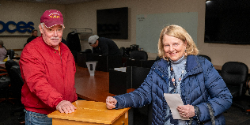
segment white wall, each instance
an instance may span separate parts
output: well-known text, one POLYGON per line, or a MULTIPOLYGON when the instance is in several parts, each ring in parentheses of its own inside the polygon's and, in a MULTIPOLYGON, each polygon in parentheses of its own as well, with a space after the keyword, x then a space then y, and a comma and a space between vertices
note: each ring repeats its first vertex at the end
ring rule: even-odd
MULTIPOLYGON (((129 7, 129 22, 128 35, 129 35, 127 40, 122 40, 114 39, 114 40, 120 48, 121 46, 128 47, 132 44, 136 44, 136 16, 140 14, 172 13, 193 12, 198 12, 198 21, 197 38, 198 48, 201 54, 204 54, 210 56, 214 65, 222 65, 228 61, 239 61, 247 64, 250 69, 250 66, 250 49, 250 45, 234 45, 224 44, 204 43, 205 16, 205 0, 98 0, 90 2, 81 3, 65 5, 45 4, 38 3, 16 2, 9 2, 2 0, 0 0, 0 20, 6 22, 11 20, 16 21, 26 21, 24 22, 33 21, 35 24, 35 29, 38 26, 40 17, 45 10, 53 8, 59 10, 63 13, 65 21, 65 25, 64 38, 66 38, 68 32, 70 31, 69 28, 92 28, 95 35, 97 33, 96 28, 96 9, 103 9, 123 7, 129 7)), ((21 49, 26 41, 27 38, 6 38, 0 37, 3 40, 6 47, 12 49, 21 49)), ((82 50, 90 48, 86 41, 82 41, 82 50)), ((153 53, 149 53, 149 58, 154 59, 157 54, 153 53)))
MULTIPOLYGON (((0 0, 0 20, 6 23, 9 21, 20 22, 18 21, 30 22, 30 21, 34 23, 34 28, 38 30, 38 26, 40 22, 40 18, 44 11, 48 9, 57 9, 61 11, 63 13, 65 13, 65 6, 63 5, 48 4, 24 2, 13 2, 4 0, 0 0)), ((27 38, 29 37, 1 37, 0 35, 0 39, 3 40, 4 44, 4 46, 8 49, 23 49, 24 44, 27 42, 27 38)), ((28 33, 21 33, 17 32, 13 33, 10 33, 6 31, 0 34, 1 35, 31 35, 27 32, 28 33)), ((1 27, 0 27, 1 30, 3 28, 1 27)), ((19 53, 20 55, 20 52, 16 52, 19 53)), ((39 34, 40 36, 40 31, 39 34)))
MULTIPOLYGON (((98 0, 100 1, 86 2, 88 3, 67 5, 66 8, 67 22, 67 26, 74 28, 74 27, 85 28, 92 28, 95 35, 97 33, 96 20, 96 10, 99 9, 117 8, 122 7, 129 7, 128 35, 128 39, 126 40, 114 39, 118 46, 128 47, 132 44, 136 44, 136 16, 140 14, 147 14, 166 13, 170 13, 193 12, 199 12, 198 19, 198 31, 203 31, 198 33, 198 41, 202 41, 204 33, 205 9, 205 0, 98 0)), ((86 42, 82 41, 82 46, 83 50, 90 47, 86 42)), ((149 59, 155 59, 158 54, 149 53, 149 59)))

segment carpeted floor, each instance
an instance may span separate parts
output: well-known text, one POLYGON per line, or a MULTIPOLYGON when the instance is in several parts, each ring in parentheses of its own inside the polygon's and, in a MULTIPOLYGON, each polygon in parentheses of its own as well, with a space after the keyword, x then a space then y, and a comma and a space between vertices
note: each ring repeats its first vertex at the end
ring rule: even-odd
MULTIPOLYGON (((1 102, 0 105, 0 125, 20 125, 19 122, 21 120, 17 119, 20 118, 20 117, 21 110, 17 111, 19 112, 12 113, 17 109, 23 109, 19 107, 21 106, 19 105, 12 105, 11 103, 7 102, 1 102)), ((248 115, 246 112, 242 112, 238 107, 232 106, 231 106, 229 110, 227 110, 224 114, 226 121, 226 125, 250 125, 250 112, 248 115)), ((141 121, 146 120, 145 117, 141 116, 140 116, 135 112, 138 116, 136 116, 134 121, 135 121, 134 125, 145 125, 145 123, 138 122, 141 121)), ((250 109, 250 107, 247 106, 250 105, 250 97, 248 96, 246 96, 242 99, 241 104, 250 109)), ((21 117, 21 119, 24 118, 22 117, 21 117)))
POLYGON ((233 106, 225 113, 224 114, 226 121, 226 125, 250 125, 250 113, 249 115, 244 112, 243 112, 238 108, 233 106))
MULTIPOLYGON (((228 112, 225 112, 224 114, 226 121, 226 125, 250 125, 250 112, 248 113, 244 112, 239 108, 233 105, 226 111, 228 112)), ((250 98, 249 96, 245 96, 241 99, 244 100, 236 103, 240 104, 246 108, 244 109, 250 109, 250 98)))

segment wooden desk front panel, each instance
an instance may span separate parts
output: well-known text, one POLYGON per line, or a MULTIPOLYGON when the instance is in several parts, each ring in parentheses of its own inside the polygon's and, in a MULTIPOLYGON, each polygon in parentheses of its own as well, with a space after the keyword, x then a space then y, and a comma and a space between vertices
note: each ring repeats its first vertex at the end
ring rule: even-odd
POLYGON ((61 119, 52 119, 52 125, 106 125, 104 124, 92 123, 86 122, 72 121, 61 119))
MULTIPOLYGON (((52 119, 52 124, 55 125, 108 125, 106 124, 98 123, 82 122, 76 121, 72 121, 61 119, 52 119)), ((123 115, 112 124, 110 125, 128 125, 128 116, 126 119, 125 116, 127 114, 125 114, 123 115)))

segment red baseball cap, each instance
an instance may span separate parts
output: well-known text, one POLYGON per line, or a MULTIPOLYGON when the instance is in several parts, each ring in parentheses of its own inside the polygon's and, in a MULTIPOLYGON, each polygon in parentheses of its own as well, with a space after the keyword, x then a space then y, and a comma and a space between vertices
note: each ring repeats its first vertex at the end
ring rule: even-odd
POLYGON ((40 23, 44 23, 47 28, 50 28, 56 25, 62 25, 64 27, 63 21, 63 17, 62 13, 58 10, 50 9, 52 10, 46 10, 43 14, 40 19, 40 23))

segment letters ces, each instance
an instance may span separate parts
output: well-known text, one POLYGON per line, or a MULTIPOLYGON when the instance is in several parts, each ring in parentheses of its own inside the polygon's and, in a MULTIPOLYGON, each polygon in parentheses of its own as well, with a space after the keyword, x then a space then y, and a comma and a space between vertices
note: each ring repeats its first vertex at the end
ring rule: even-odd
POLYGON ((2 21, 0 21, 0 33, 4 32, 5 31, 9 31, 7 32, 13 33, 17 31, 22 33, 29 32, 31 33, 34 28, 33 25, 34 27, 34 23, 32 22, 25 23, 24 21, 19 21, 21 22, 16 23, 13 21, 9 21, 6 23, 5 23, 2 21), (15 28, 12 28, 10 30, 10 25, 13 25, 11 26, 15 28))

